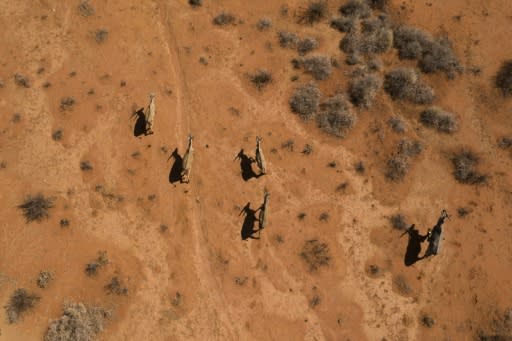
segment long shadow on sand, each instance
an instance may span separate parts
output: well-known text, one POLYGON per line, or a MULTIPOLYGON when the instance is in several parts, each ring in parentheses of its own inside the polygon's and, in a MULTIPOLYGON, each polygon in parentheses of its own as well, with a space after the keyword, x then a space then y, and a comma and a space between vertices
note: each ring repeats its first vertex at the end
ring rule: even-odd
POLYGON ((141 108, 132 114, 137 117, 134 127, 134 129, 133 133, 135 137, 137 137, 146 133, 146 119, 144 111, 144 108, 141 108))
POLYGON ((170 156, 169 159, 174 157, 174 162, 170 170, 169 175, 169 183, 173 183, 181 181, 181 173, 183 165, 183 160, 181 156, 180 156, 178 152, 178 148, 176 148, 170 156))
POLYGON ((248 156, 244 153, 244 149, 241 149, 239 153, 237 155, 235 159, 239 159, 240 160, 240 164, 241 174, 244 181, 248 181, 252 178, 258 178, 259 176, 253 171, 252 166, 251 166, 254 161, 253 159, 248 156))
POLYGON ((250 206, 250 202, 248 202, 245 206, 240 213, 240 215, 245 214, 245 218, 241 229, 241 236, 242 240, 246 240, 250 238, 253 239, 259 239, 259 237, 255 237, 254 234, 259 231, 253 228, 257 219, 255 214, 256 210, 251 209, 250 206))
POLYGON ((427 239, 427 235, 424 236, 420 235, 418 231, 413 223, 404 233, 408 233, 408 243, 406 253, 404 259, 404 263, 406 266, 410 266, 420 260, 425 257, 419 257, 421 250, 421 244, 427 239))

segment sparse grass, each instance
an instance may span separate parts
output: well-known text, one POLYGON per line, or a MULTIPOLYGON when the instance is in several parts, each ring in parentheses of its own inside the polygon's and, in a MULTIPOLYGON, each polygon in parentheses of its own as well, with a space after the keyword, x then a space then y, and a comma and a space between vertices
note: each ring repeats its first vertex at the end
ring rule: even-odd
POLYGON ((49 218, 49 209, 54 207, 53 198, 45 197, 41 194, 37 194, 36 196, 28 196, 26 200, 22 204, 17 207, 22 210, 25 217, 27 223, 34 221, 40 221, 44 218, 49 218))
POLYGON ((423 125, 427 127, 434 128, 438 131, 443 133, 452 134, 458 130, 458 124, 455 115, 451 113, 445 111, 437 107, 431 107, 424 110, 420 115, 420 121, 423 125))
POLYGON ((97 29, 95 33, 95 38, 96 42, 100 44, 104 42, 105 42, 108 37, 109 33, 108 30, 104 29, 97 29))
POLYGON ((462 218, 466 216, 471 213, 472 210, 470 208, 464 207, 459 207, 457 210, 458 217, 461 218, 462 218))
POLYGON ((512 147, 512 136, 504 136, 499 139, 497 144, 499 148, 503 149, 507 149, 512 147))
POLYGON ((355 124, 357 120, 357 116, 351 112, 349 105, 344 96, 339 94, 327 99, 321 106, 321 111, 317 117, 317 123, 320 128, 327 133, 340 137, 345 137, 348 132, 355 124))
POLYGON ((60 105, 61 109, 66 110, 68 110, 72 108, 75 103, 76 102, 74 98, 69 96, 68 96, 61 98, 60 105))
POLYGON ((391 224, 393 228, 400 231, 404 231, 408 228, 408 224, 404 215, 400 214, 394 214, 396 215, 392 215, 389 219, 391 224))
POLYGON ((44 341, 65 341, 69 340, 90 341, 94 340, 99 333, 103 330, 105 320, 110 318, 110 312, 100 307, 93 307, 87 306, 82 303, 73 303, 65 305, 63 315, 58 319, 52 321, 44 337, 44 341))
POLYGON ((512 60, 505 60, 502 64, 495 77, 495 84, 497 88, 501 90, 503 96, 507 97, 512 95, 512 60))
POLYGON ((456 180, 461 183, 465 184, 469 184, 476 185, 486 183, 488 176, 480 173, 476 169, 479 163, 479 158, 475 153, 468 149, 464 148, 452 155, 451 159, 454 169, 453 173, 456 180))
POLYGON ((53 279, 53 275, 51 272, 44 270, 46 271, 41 271, 38 277, 37 282, 37 286, 40 288, 46 288, 51 280, 53 279))
POLYGON ((91 171, 93 168, 90 162, 91 161, 85 160, 80 162, 80 169, 83 171, 91 171))
POLYGON ((114 276, 111 280, 111 282, 105 286, 105 291, 106 289, 109 294, 123 295, 127 295, 128 293, 128 289, 122 285, 121 281, 120 280, 117 276, 114 276))
POLYGON ((222 26, 234 23, 235 22, 235 18, 232 14, 225 12, 223 12, 219 14, 213 19, 213 22, 215 25, 222 26))
POLYGON ((316 296, 313 296, 309 302, 309 304, 310 308, 314 308, 315 307, 321 303, 321 299, 318 295, 314 295, 316 296))
POLYGON ((94 262, 86 264, 86 266, 85 271, 87 275, 91 277, 97 274, 98 270, 102 267, 108 264, 109 262, 106 251, 101 251, 98 253, 98 257, 94 262))
POLYGON ((384 90, 390 95, 393 100, 405 100, 417 104, 431 104, 435 98, 433 89, 421 81, 418 74, 411 68, 398 68, 386 73, 384 81, 384 90))
POLYGON ((22 314, 34 307, 36 303, 40 300, 40 297, 32 293, 29 293, 26 289, 22 288, 17 288, 14 292, 9 299, 7 305, 3 307, 6 311, 8 323, 12 324, 18 322, 22 314))
POLYGON ((319 217, 319 221, 324 221, 324 222, 329 220, 329 213, 327 212, 322 212, 319 217))
POLYGON ((290 151, 293 151, 294 149, 294 141, 292 139, 288 139, 281 144, 281 148, 286 149, 290 151))
POLYGON ((409 295, 412 293, 412 289, 404 276, 399 274, 399 275, 394 276, 392 280, 394 288, 401 294, 405 296, 409 295))
POLYGON ((398 153, 401 155, 408 157, 413 157, 417 156, 422 152, 424 148, 423 144, 419 141, 418 140, 402 139, 398 144, 398 153))
POLYGON ((313 56, 302 59, 301 65, 305 72, 313 76, 317 80, 324 80, 328 78, 332 72, 332 66, 329 58, 325 56, 313 56))
POLYGON ((386 178, 393 181, 397 182, 402 181, 405 177, 409 170, 409 162, 407 156, 396 155, 391 158, 387 160, 385 174, 386 178))
POLYGON ((319 45, 317 40, 314 38, 310 37, 306 37, 298 42, 297 45, 297 52, 302 56, 313 50, 318 48, 319 45))
POLYGON ((296 48, 299 41, 300 40, 298 36, 294 33, 286 31, 279 31, 278 34, 279 45, 284 48, 289 48, 294 49, 296 48))
POLYGON ((31 83, 29 79, 25 76, 19 73, 16 73, 14 76, 14 80, 17 85, 20 86, 27 88, 29 88, 31 87, 31 83))
POLYGON ((355 163, 354 167, 355 171, 359 174, 364 174, 366 169, 363 162, 361 161, 359 161, 355 163))
POLYGON ((255 73, 250 75, 249 74, 250 80, 255 87, 259 90, 263 89, 265 87, 272 82, 272 78, 271 73, 265 70, 259 70, 255 73))
POLYGON ((375 75, 368 75, 351 81, 349 87, 349 91, 351 102, 356 106, 366 108, 370 108, 373 103, 377 93, 382 87, 382 80, 379 76, 375 75))
POLYGON ((330 25, 333 28, 341 32, 345 32, 345 33, 350 31, 355 27, 356 23, 354 19, 349 17, 340 17, 331 20, 330 25))
POLYGON ((52 139, 55 141, 60 141, 62 139, 63 135, 63 130, 61 129, 59 129, 55 131, 52 134, 52 139))
POLYGON ((392 117, 388 120, 388 124, 394 132, 400 134, 405 132, 406 130, 406 126, 402 119, 398 117, 394 116, 396 117, 392 117))
POLYGON ((311 25, 315 23, 319 22, 326 17, 328 8, 325 1, 321 0, 322 1, 316 1, 310 2, 306 8, 302 10, 299 16, 299 23, 311 25))
POLYGON ((311 273, 317 270, 322 266, 326 266, 330 264, 331 258, 328 245, 325 243, 315 239, 306 241, 300 254, 308 266, 311 273))
POLYGON ((348 187, 349 183, 346 181, 341 183, 336 187, 336 191, 339 192, 345 193, 348 187))
POLYGON ((427 314, 422 314, 420 318, 420 321, 423 326, 428 328, 432 328, 434 326, 435 322, 435 321, 432 317, 427 314))
POLYGON ((80 14, 81 15, 85 17, 91 16, 94 15, 95 11, 93 7, 90 5, 88 0, 84 1, 81 1, 79 5, 78 6, 78 10, 80 14))
POLYGON ((289 101, 290 106, 292 111, 297 114, 304 119, 309 119, 318 111, 321 93, 317 86, 312 83, 308 83, 310 84, 303 85, 297 88, 294 93, 291 97, 289 101))
POLYGON ((306 155, 310 155, 313 151, 313 147, 309 144, 306 144, 303 149, 302 152, 302 154, 306 155))
POLYGON ((188 2, 190 6, 194 7, 198 7, 202 6, 203 0, 189 0, 188 2))
POLYGON ((257 29, 261 31, 267 30, 272 27, 272 22, 270 18, 261 18, 256 25, 257 29))
POLYGON ((368 18, 371 14, 371 9, 366 0, 349 0, 346 4, 342 5, 339 10, 342 15, 355 18, 368 18))

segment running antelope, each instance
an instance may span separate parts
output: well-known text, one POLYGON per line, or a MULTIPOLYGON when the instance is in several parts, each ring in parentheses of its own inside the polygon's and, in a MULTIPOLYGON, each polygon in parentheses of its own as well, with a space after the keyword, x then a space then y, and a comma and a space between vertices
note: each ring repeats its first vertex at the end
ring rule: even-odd
POLYGON ((259 230, 261 233, 261 230, 265 228, 267 224, 267 219, 268 199, 270 195, 265 189, 264 194, 264 200, 262 206, 258 209, 260 210, 258 219, 259 225, 259 230))
POLYGON ((194 150, 192 144, 193 137, 190 133, 188 136, 188 146, 186 151, 183 157, 183 161, 181 175, 181 182, 184 183, 189 183, 190 181, 190 174, 192 166, 194 155, 193 156, 194 150))
POLYGON ((155 98, 156 96, 154 93, 150 93, 149 96, 150 102, 146 112, 146 135, 154 134, 153 130, 154 118, 156 110, 155 98))
POLYGON ((262 138, 258 136, 256 138, 256 154, 255 152, 256 161, 257 165, 260 170, 260 174, 266 174, 266 163, 261 146, 262 138))
POLYGON ((433 255, 437 255, 440 250, 440 246, 442 238, 442 226, 445 220, 448 216, 446 210, 443 210, 439 219, 437 223, 432 230, 429 229, 427 233, 427 239, 429 244, 424 257, 427 257, 433 255))

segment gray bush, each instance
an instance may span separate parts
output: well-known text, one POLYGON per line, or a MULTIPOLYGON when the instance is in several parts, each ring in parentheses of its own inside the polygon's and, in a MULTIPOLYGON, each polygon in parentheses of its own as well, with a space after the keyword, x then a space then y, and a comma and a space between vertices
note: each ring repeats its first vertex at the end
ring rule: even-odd
POLYGON ((423 125, 432 128, 434 128, 438 131, 443 133, 452 134, 458 130, 458 125, 457 120, 454 114, 445 111, 437 107, 430 107, 421 112, 420 117, 420 121, 423 125))
POLYGON ((379 91, 382 86, 382 80, 379 76, 375 75, 368 75, 351 81, 349 87, 349 91, 351 102, 355 105, 359 107, 369 108, 372 104, 378 91, 379 91))
POLYGON ((319 105, 321 93, 317 86, 313 83, 309 83, 300 87, 296 89, 294 93, 291 97, 289 101, 290 106, 292 111, 300 116, 304 119, 309 119, 317 112, 319 105))
POLYGON ((343 95, 339 94, 329 98, 321 104, 320 108, 321 108, 320 112, 317 116, 317 122, 319 127, 324 131, 338 137, 345 137, 348 132, 355 124, 357 120, 357 116, 351 112, 348 102, 343 95))

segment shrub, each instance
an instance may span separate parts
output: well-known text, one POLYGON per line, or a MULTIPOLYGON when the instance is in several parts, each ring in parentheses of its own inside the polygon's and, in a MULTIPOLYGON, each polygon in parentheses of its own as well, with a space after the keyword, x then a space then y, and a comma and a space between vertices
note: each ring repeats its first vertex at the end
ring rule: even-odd
POLYGON ((383 11, 386 10, 387 7, 390 1, 391 0, 367 0, 368 3, 372 9, 375 9, 383 11))
POLYGON ((411 287, 404 276, 400 274, 399 274, 395 276, 394 276, 392 280, 393 287, 401 294, 404 295, 409 295, 413 292, 411 287))
POLYGON ((385 175, 388 179, 397 182, 402 181, 408 172, 409 168, 409 162, 407 157, 402 155, 397 155, 387 160, 386 167, 385 175))
POLYGON ((340 17, 331 20, 330 25, 333 28, 341 32, 349 32, 354 28, 356 23, 354 19, 355 18, 347 17, 340 17))
POLYGON ((319 217, 319 220, 322 221, 328 221, 329 219, 329 214, 326 212, 322 212, 319 217))
POLYGON ((278 33, 278 38, 280 46, 284 48, 291 48, 295 49, 299 41, 299 37, 294 33, 286 31, 281 31, 279 32, 278 33))
POLYGON ((346 4, 342 5, 339 10, 342 15, 357 18, 368 18, 371 14, 371 9, 366 0, 349 0, 346 4))
POLYGON ((475 169, 479 163, 479 159, 477 155, 470 150, 464 148, 459 151, 453 154, 451 159, 454 169, 453 174, 457 181, 464 184, 481 184, 487 182, 487 176, 480 173, 475 169))
POLYGON ((224 12, 223 12, 219 14, 213 19, 213 23, 216 25, 221 26, 230 24, 234 23, 235 19, 235 18, 232 14, 224 12))
POLYGON ((327 133, 340 137, 345 137, 348 131, 353 127, 357 120, 357 117, 350 111, 348 103, 343 95, 339 94, 331 97, 321 104, 321 112, 318 114, 317 119, 318 126, 327 133))
POLYGON ((420 141, 416 140, 403 139, 399 142, 398 147, 398 153, 401 155, 408 157, 413 157, 419 155, 423 150, 423 145, 420 141))
POLYGON ((49 218, 48 210, 54 207, 53 199, 45 197, 41 194, 37 194, 35 197, 29 196, 22 204, 17 207, 22 210, 27 222, 40 221, 44 218, 49 218))
POLYGON ((315 239, 306 241, 300 254, 300 255, 304 260, 309 267, 309 271, 313 272, 319 269, 319 267, 329 265, 331 258, 328 245, 315 239))
POLYGON ((355 163, 354 167, 355 171, 359 174, 364 174, 364 173, 366 169, 363 162, 361 161, 359 161, 355 163))
POLYGON ((503 136, 505 137, 501 137, 498 141, 498 147, 504 149, 506 149, 512 147, 512 137, 508 136, 503 136))
POLYGON ((503 96, 508 96, 512 95, 512 60, 507 60, 503 62, 503 63, 495 77, 495 84, 497 88, 501 90, 503 96))
POLYGON ((406 127, 404 122, 398 117, 392 117, 388 120, 388 124, 395 133, 403 133, 406 131, 406 127))
POLYGON ((298 219, 302 221, 303 220, 304 220, 307 214, 304 212, 300 212, 297 216, 298 219))
POLYGON ((108 264, 109 262, 106 251, 100 251, 97 258, 94 262, 86 264, 86 266, 85 271, 88 276, 92 276, 96 275, 98 270, 102 267, 108 264))
POLYGON ((346 34, 345 35, 340 41, 339 46, 340 50, 348 54, 353 53, 359 52, 360 44, 361 46, 361 41, 360 34, 355 31, 356 30, 352 30, 346 34))
POLYGON ((313 38, 309 37, 308 37, 299 41, 297 45, 297 52, 302 56, 311 51, 317 48, 318 48, 319 45, 317 40, 313 38))
POLYGON ((310 83, 297 88, 292 96, 289 101, 290 106, 292 111, 300 116, 304 119, 308 119, 312 117, 318 110, 321 93, 316 84, 310 83))
POLYGON ((286 149, 289 151, 293 151, 294 149, 294 141, 292 139, 288 139, 281 144, 281 148, 286 149))
POLYGON ((91 16, 94 15, 95 11, 93 7, 89 4, 88 0, 84 1, 82 1, 78 6, 78 10, 80 14, 81 15, 85 17, 91 16))
POLYGON ((402 59, 419 59, 422 55, 424 50, 429 43, 433 40, 431 35, 417 28, 403 25, 398 27, 394 31, 394 47, 398 50, 399 58, 402 59))
POLYGON ((189 0, 188 3, 193 7, 197 7, 202 6, 202 4, 203 0, 189 0))
POLYGON ((61 109, 66 110, 70 110, 75 103, 75 99, 72 97, 68 96, 62 98, 60 104, 61 109))
POLYGON ((9 299, 7 305, 3 307, 6 310, 8 322, 11 324, 18 322, 22 314, 33 307, 40 299, 40 297, 34 294, 30 293, 25 289, 21 288, 17 288, 14 292, 9 299))
POLYGON ((351 81, 349 87, 349 91, 351 102, 355 105, 359 107, 369 108, 372 104, 374 100, 377 93, 382 86, 382 79, 375 75, 369 75, 351 81))
POLYGON ((405 218, 406 217, 401 214, 396 214, 392 216, 391 216, 389 220, 393 228, 397 230, 402 231, 406 230, 408 227, 408 225, 405 218))
POLYGON ((44 341, 65 341, 70 340, 89 341, 94 339, 103 329, 104 321, 110 317, 110 312, 102 308, 96 307, 91 307, 87 306, 82 303, 73 303, 65 305, 63 314, 60 318, 55 320, 50 323, 48 330, 44 338, 44 341))
POLYGON ((411 68, 398 68, 386 73, 384 80, 384 90, 390 95, 393 100, 406 100, 416 104, 430 104, 434 99, 434 90, 420 81, 416 72, 411 68))
POLYGON ((257 29, 261 31, 267 30, 268 29, 272 26, 272 22, 271 19, 267 18, 261 18, 256 25, 257 29))
POLYGON ((440 71, 445 73, 450 79, 455 77, 456 73, 461 73, 463 69, 453 51, 450 41, 446 38, 441 38, 426 45, 424 49, 423 53, 419 62, 419 66, 422 71, 426 73, 432 73, 440 71))
POLYGON ((38 277, 37 282, 37 286, 40 288, 46 288, 51 280, 53 279, 53 275, 51 272, 47 271, 41 271, 38 277))
POLYGON ((56 130, 56 131, 52 133, 52 138, 54 141, 58 141, 62 139, 63 135, 63 130, 61 129, 60 129, 56 130))
POLYGON ((421 112, 420 117, 420 121, 424 126, 437 129, 437 131, 449 134, 456 132, 458 128, 457 120, 453 114, 445 111, 437 107, 431 107, 421 112))
POLYGON ((327 79, 330 75, 332 71, 331 63, 329 58, 325 56, 314 56, 303 59, 301 64, 304 69, 306 73, 310 74, 317 80, 323 80, 327 79))
POLYGON ((307 24, 311 25, 320 21, 326 17, 327 13, 327 7, 326 2, 321 0, 322 1, 314 1, 309 4, 302 12, 299 16, 299 23, 307 24))
POLYGON ((388 22, 384 19, 367 19, 362 22, 362 38, 359 45, 359 51, 366 53, 382 53, 388 50, 392 46, 393 42, 393 32, 389 26, 388 22))
POLYGON ((305 155, 309 155, 313 152, 313 148, 310 144, 306 144, 303 149, 302 152, 305 155))
POLYGON ((90 161, 86 160, 85 161, 81 161, 80 164, 80 169, 83 171, 89 171, 93 169, 92 165, 91 165, 90 161))
POLYGON ((434 326, 435 322, 435 320, 430 316, 426 314, 422 314, 422 315, 420 318, 421 324, 426 327, 428 328, 432 328, 434 326))
POLYGON ((127 288, 122 286, 121 282, 117 276, 114 276, 111 280, 111 282, 105 286, 105 288, 108 292, 110 294, 123 295, 127 295, 128 291, 128 289, 127 288))
POLYGON ((19 86, 25 87, 26 88, 30 88, 31 84, 30 80, 25 76, 21 74, 17 73, 14 76, 15 83, 19 86))
POLYGON ((95 33, 95 38, 96 42, 100 44, 104 42, 108 38, 108 34, 109 34, 108 30, 104 29, 98 29, 95 33))
POLYGON ((371 56, 368 60, 367 62, 367 66, 369 70, 374 71, 381 71, 383 68, 383 63, 381 59, 375 56, 371 56))
POLYGON ((250 75, 250 81, 256 86, 258 90, 262 89, 270 83, 271 83, 272 79, 270 72, 269 72, 265 70, 259 70, 254 74, 250 75))

